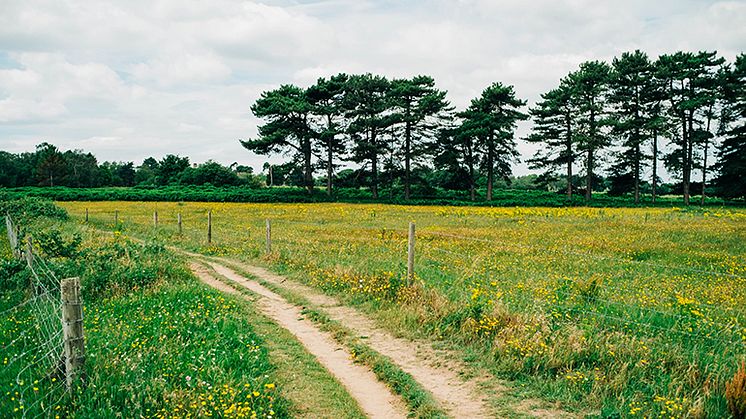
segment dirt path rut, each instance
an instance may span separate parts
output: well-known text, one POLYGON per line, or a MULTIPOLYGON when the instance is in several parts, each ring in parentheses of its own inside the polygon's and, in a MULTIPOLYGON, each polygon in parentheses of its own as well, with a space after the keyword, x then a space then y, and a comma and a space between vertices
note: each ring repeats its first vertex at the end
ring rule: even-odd
MULTIPOLYGON (((454 418, 486 418, 495 416, 489 409, 475 382, 466 380, 459 375, 459 371, 467 370, 464 366, 437 353, 429 344, 395 337, 379 327, 369 318, 353 308, 343 306, 334 298, 320 293, 312 288, 290 280, 259 267, 225 259, 218 259, 225 263, 238 267, 242 270, 264 281, 300 294, 313 304, 321 308, 334 320, 351 330, 357 335, 366 338, 366 344, 379 353, 389 358, 403 370, 408 373, 424 388, 429 391, 447 413, 454 418)), ((258 293, 257 287, 265 288, 255 281, 243 277, 227 267, 217 264, 211 263, 212 267, 219 273, 229 279, 258 293)))
MULTIPOLYGON (((259 296, 256 304, 261 312, 292 333, 310 353, 316 357, 322 365, 338 379, 369 417, 374 418, 403 418, 407 416, 406 408, 400 398, 394 395, 386 385, 379 381, 375 375, 364 366, 352 362, 350 354, 333 340, 329 334, 320 330, 309 320, 302 318, 301 309, 255 281, 246 279, 228 268, 214 263, 208 263, 216 272, 250 290, 259 296)), ((215 278, 203 265, 191 262, 190 267, 200 280, 212 287, 227 293, 240 294, 237 290, 215 278)))

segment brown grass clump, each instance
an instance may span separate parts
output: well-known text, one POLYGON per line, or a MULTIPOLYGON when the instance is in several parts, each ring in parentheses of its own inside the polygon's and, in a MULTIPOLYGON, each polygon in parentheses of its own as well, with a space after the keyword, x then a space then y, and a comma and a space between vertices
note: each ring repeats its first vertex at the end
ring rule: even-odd
POLYGON ((746 418, 746 362, 742 361, 741 365, 731 380, 726 383, 726 390, 725 395, 727 402, 728 408, 734 418, 739 419, 746 418))

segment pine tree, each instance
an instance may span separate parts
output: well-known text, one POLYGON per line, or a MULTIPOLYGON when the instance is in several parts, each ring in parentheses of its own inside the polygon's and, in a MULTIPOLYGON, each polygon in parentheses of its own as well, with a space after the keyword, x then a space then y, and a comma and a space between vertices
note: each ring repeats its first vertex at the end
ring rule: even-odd
POLYGON ((519 155, 514 137, 515 128, 518 121, 527 119, 528 115, 519 111, 527 102, 516 98, 513 86, 506 86, 497 81, 483 91, 480 97, 472 100, 470 106, 458 115, 464 119, 461 134, 474 139, 476 147, 480 149, 487 175, 487 201, 492 199, 494 184, 495 174, 507 179, 511 172, 511 163, 515 161, 519 155))
POLYGON ((533 132, 525 139, 529 142, 540 144, 540 148, 528 162, 530 168, 544 170, 542 177, 543 181, 549 182, 555 179, 557 170, 564 166, 567 185, 567 197, 569 201, 572 197, 572 186, 573 166, 576 156, 574 130, 574 116, 575 108, 572 101, 572 89, 567 80, 563 78, 559 87, 541 95, 542 99, 530 110, 534 123, 533 132))
POLYGON ((398 79, 392 80, 389 94, 393 120, 402 126, 404 137, 402 152, 404 159, 404 185, 405 199, 409 200, 411 192, 411 167, 413 160, 422 155, 421 151, 429 149, 427 142, 433 140, 439 123, 449 109, 449 104, 446 98, 446 92, 437 89, 433 78, 429 76, 417 76, 411 79, 398 79))
POLYGON ((596 61, 582 63, 579 70, 570 74, 567 79, 572 87, 573 97, 577 104, 578 108, 577 127, 578 149, 586 155, 585 159, 586 183, 585 198, 586 202, 590 201, 592 196, 593 179, 596 163, 597 153, 609 145, 609 136, 605 130, 607 109, 606 98, 608 88, 610 68, 608 64, 596 61))
POLYGON ((716 168, 719 172, 716 182, 721 195, 731 198, 746 197, 746 54, 740 54, 736 59, 733 69, 726 78, 724 98, 728 109, 732 112, 732 118, 736 122, 726 131, 726 135, 719 148, 719 157, 716 168))
POLYGON ((304 89, 291 85, 282 85, 277 89, 265 92, 261 96, 251 108, 254 115, 267 120, 265 124, 258 126, 259 138, 239 141, 243 147, 258 154, 285 153, 289 152, 294 153, 295 158, 302 161, 304 186, 311 192, 314 187, 312 158, 313 154, 312 141, 314 137, 310 122, 312 107, 309 102, 304 89))
POLYGON ((640 194, 641 172, 650 157, 644 151, 644 145, 652 138, 647 128, 650 124, 651 115, 649 113, 651 102, 655 100, 654 89, 655 82, 653 74, 654 70, 651 62, 646 54, 638 50, 632 53, 626 52, 618 58, 614 58, 612 64, 613 69, 610 80, 610 92, 609 99, 614 107, 613 114, 612 133, 621 140, 621 148, 612 167, 612 190, 619 192, 633 191, 635 203, 640 203, 640 194))
POLYGON ((362 164, 371 164, 371 191, 374 199, 378 199, 379 173, 379 165, 381 158, 390 148, 390 144, 383 140, 381 133, 392 124, 389 98, 390 82, 385 77, 369 74, 351 76, 348 83, 348 88, 345 101, 346 117, 350 119, 348 131, 353 141, 353 148, 352 161, 362 164))
POLYGON ((326 153, 326 159, 321 166, 327 170, 327 194, 331 195, 333 190, 334 165, 334 156, 343 153, 345 149, 344 139, 340 137, 344 130, 344 108, 345 94, 349 77, 345 74, 338 74, 327 79, 319 78, 316 83, 307 89, 306 95, 311 106, 316 126, 314 130, 320 146, 326 153))

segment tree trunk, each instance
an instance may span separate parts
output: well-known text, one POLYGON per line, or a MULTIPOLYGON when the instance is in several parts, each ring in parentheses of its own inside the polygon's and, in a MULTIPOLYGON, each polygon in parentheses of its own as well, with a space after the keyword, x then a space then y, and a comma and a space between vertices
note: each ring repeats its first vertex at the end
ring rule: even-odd
POLYGON ((635 155, 634 172, 635 170, 634 179, 634 199, 636 204, 639 204, 640 200, 640 147, 639 143, 636 143, 635 148, 635 155))
POLYGON ((704 206, 706 194, 706 185, 707 163, 708 152, 709 140, 709 136, 711 124, 712 114, 712 106, 711 104, 708 112, 706 128, 708 136, 705 140, 703 156, 702 177, 702 190, 700 204, 704 206))
POLYGON ((685 197, 685 202, 688 206, 690 202, 690 189, 691 175, 693 163, 693 138, 692 134, 693 132, 693 128, 694 110, 690 110, 688 119, 687 150, 686 160, 687 162, 686 168, 687 174, 686 172, 685 197))
POLYGON ((327 194, 331 197, 333 190, 333 151, 334 135, 332 132, 332 123, 331 116, 327 115, 327 167, 327 194))
POLYGON ((304 165, 304 182, 309 193, 313 193, 313 180, 312 167, 311 163, 312 155, 310 142, 307 138, 303 143, 304 165))
POLYGON ((487 195, 486 197, 487 201, 491 201, 493 193, 494 159, 493 133, 491 131, 489 134, 487 147, 488 145, 487 171, 488 176, 487 183, 487 195))
POLYGON ((689 175, 690 175, 688 163, 689 164, 688 156, 689 154, 688 147, 689 149, 689 143, 687 131, 687 119, 683 110, 682 112, 682 178, 683 194, 684 204, 688 206, 689 204, 689 175))
POLYGON ((586 184, 585 199, 586 203, 590 202, 592 195, 593 160, 593 152, 596 145, 596 127, 594 102, 591 98, 590 119, 589 117, 590 131, 590 144, 588 144, 586 167, 587 171, 586 178, 586 184))
POLYGON ((566 144, 567 166, 567 197, 568 201, 572 200, 572 166, 573 162, 572 149, 572 140, 571 121, 571 117, 570 114, 566 115, 566 144))
POLYGON ((411 158, 411 122, 408 120, 405 125, 405 200, 410 200, 410 164, 411 158))
POLYGON ((371 189, 372 195, 374 199, 378 199, 378 153, 376 147, 376 130, 371 128, 371 161, 372 179, 371 189))
POLYGON ((470 197, 471 201, 475 201, 475 186, 474 171, 474 167, 473 152, 471 143, 467 143, 467 155, 468 161, 469 177, 470 197))
POLYGON ((591 191, 592 193, 592 187, 593 165, 593 152, 592 148, 587 149, 586 162, 586 182, 585 199, 586 203, 590 201, 592 196, 591 191))
POLYGON ((653 134, 653 154, 652 159, 653 157, 652 166, 653 164, 652 171, 653 169, 652 176, 652 202, 655 203, 656 201, 657 177, 657 158, 658 152, 657 147, 658 149, 657 136, 657 129, 654 129, 653 134))
POLYGON ((640 199, 640 159, 641 161, 640 153, 640 149, 639 108, 639 93, 636 86, 635 91, 635 97, 636 101, 635 106, 635 139, 634 172, 634 202, 639 205, 640 199))

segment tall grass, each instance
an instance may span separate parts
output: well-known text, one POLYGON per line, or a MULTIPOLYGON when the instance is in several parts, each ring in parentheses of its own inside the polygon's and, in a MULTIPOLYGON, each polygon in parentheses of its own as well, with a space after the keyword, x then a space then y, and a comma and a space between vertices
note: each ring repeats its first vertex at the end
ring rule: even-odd
POLYGON ((567 408, 612 415, 726 416, 725 384, 746 354, 746 211, 734 209, 684 210, 673 208, 484 208, 327 204, 270 204, 142 203, 64 203, 77 220, 88 206, 94 226, 112 228, 114 208, 120 211, 122 233, 154 238, 208 254, 225 255, 265 264, 340 297, 369 311, 395 332, 436 339, 460 349, 474 365, 515 381, 524 393, 560 401, 567 408), (405 287, 406 225, 411 219, 417 222, 417 281, 413 287, 405 287), (263 219, 273 219, 273 255, 264 256, 263 219), (206 210, 213 210, 213 244, 205 243, 206 210), (174 221, 179 211, 184 217, 184 235, 179 236, 174 221), (157 208, 162 222, 157 230, 152 227, 152 211, 157 208))

